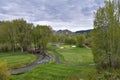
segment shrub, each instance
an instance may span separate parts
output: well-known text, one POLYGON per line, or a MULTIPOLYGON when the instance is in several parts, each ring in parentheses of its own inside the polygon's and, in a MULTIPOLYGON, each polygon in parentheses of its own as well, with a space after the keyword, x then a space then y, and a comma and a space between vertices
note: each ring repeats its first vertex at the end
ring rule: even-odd
POLYGON ((8 68, 6 64, 4 62, 0 61, 0 80, 8 80, 9 77, 8 68))

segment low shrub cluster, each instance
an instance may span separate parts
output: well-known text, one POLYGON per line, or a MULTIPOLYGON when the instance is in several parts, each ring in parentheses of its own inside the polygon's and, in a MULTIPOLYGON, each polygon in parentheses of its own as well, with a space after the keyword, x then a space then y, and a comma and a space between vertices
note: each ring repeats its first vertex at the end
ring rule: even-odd
POLYGON ((0 62, 0 80, 8 80, 9 78, 9 74, 7 65, 3 62, 0 62))

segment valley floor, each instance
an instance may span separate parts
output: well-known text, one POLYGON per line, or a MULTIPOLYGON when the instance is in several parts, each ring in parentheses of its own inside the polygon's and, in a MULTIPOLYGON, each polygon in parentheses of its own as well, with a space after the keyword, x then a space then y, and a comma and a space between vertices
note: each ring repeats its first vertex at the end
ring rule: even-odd
MULTIPOLYGON (((47 54, 51 57, 51 61, 48 63, 47 63, 40 65, 35 66, 33 69, 28 71, 24 73, 13 75, 11 75, 10 80, 77 80, 84 79, 82 80, 87 79, 89 80, 91 74, 95 74, 96 72, 95 66, 93 65, 88 65, 90 64, 94 64, 93 59, 93 57, 90 49, 82 48, 74 47, 76 48, 71 47, 71 45, 62 45, 59 47, 54 47, 47 52, 50 54, 47 54), (61 49, 60 47, 65 47, 61 49)), ((6 59, 10 56, 4 56, 4 58, 8 64, 9 68, 11 66, 9 65, 14 63, 14 65, 14 66, 18 64, 15 64, 14 62, 8 62, 11 61, 18 60, 15 58, 6 59)), ((17 56, 20 63, 21 61, 23 62, 27 60, 19 60, 19 56, 17 56)), ((32 55, 35 56, 32 54, 27 55, 28 57, 32 55)), ((33 57, 35 61, 35 59, 38 59, 33 57)), ((23 53, 22 55, 24 55, 23 53)), ((1 59, 2 61, 2 58, 1 59)))

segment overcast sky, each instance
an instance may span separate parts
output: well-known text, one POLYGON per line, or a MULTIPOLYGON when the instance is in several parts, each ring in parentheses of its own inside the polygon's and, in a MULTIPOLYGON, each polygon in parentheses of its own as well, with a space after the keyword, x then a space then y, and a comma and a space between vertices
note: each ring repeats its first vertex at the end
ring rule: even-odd
POLYGON ((104 0, 0 0, 0 20, 10 20, 22 18, 26 20, 35 24, 50 25, 55 30, 64 29, 68 29, 72 31, 82 30, 89 29, 93 28, 94 12, 101 6, 103 6, 104 2, 104 0))

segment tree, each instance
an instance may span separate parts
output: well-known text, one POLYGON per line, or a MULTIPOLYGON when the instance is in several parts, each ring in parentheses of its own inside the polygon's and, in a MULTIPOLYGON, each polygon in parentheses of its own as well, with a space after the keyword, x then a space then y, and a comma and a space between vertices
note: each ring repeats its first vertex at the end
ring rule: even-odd
POLYGON ((97 68, 101 70, 101 69, 106 70, 110 68, 116 69, 120 69, 119 67, 120 65, 120 56, 119 58, 120 54, 119 55, 120 51, 120 34, 119 36, 120 32, 120 1, 118 0, 112 0, 112 1, 110 0, 105 2, 105 6, 101 8, 97 11, 95 17, 94 24, 95 28, 94 26, 93 37, 93 43, 94 41, 93 48, 93 52, 95 63, 97 64, 97 68))
POLYGON ((13 51, 14 53, 15 49, 15 27, 14 29, 13 24, 9 21, 5 21, 7 22, 2 22, 0 26, 0 31, 1 43, 5 43, 10 44, 11 48, 13 51))
POLYGON ((59 38, 57 34, 53 34, 51 37, 51 41, 54 43, 58 43, 58 38, 59 38))
POLYGON ((48 26, 44 25, 46 26, 37 25, 35 28, 33 25, 34 24, 28 23, 24 20, 22 19, 16 19, 18 20, 6 21, 0 22, 0 45, 2 45, 1 50, 3 47, 3 51, 4 49, 5 51, 9 48, 13 50, 13 53, 16 49, 16 47, 21 49, 21 52, 25 51, 29 48, 34 44, 35 48, 38 48, 43 50, 44 51, 46 50, 48 42, 51 41, 52 31, 52 29, 48 26), (5 46, 3 46, 4 43, 5 46), (7 48, 6 46, 7 44, 7 48))
POLYGON ((46 50, 47 46, 47 45, 51 40, 52 34, 52 30, 50 26, 42 25, 36 25, 38 26, 34 27, 32 33, 33 31, 32 36, 33 34, 33 40, 35 47, 40 49, 44 51, 46 50))
POLYGON ((13 23, 15 27, 16 33, 15 31, 16 35, 16 40, 19 45, 21 49, 21 53, 22 52, 28 49, 29 47, 30 44, 31 46, 31 33, 32 31, 31 32, 32 28, 33 25, 29 23, 28 24, 25 20, 21 19, 17 19, 19 20, 13 20, 13 23))
POLYGON ((39 37, 39 29, 38 29, 35 27, 33 27, 32 30, 32 41, 36 50, 38 47, 38 43, 40 38, 39 37))
POLYGON ((85 36, 83 35, 78 35, 80 34, 76 35, 76 45, 79 47, 83 47, 83 45, 85 41, 85 36))

